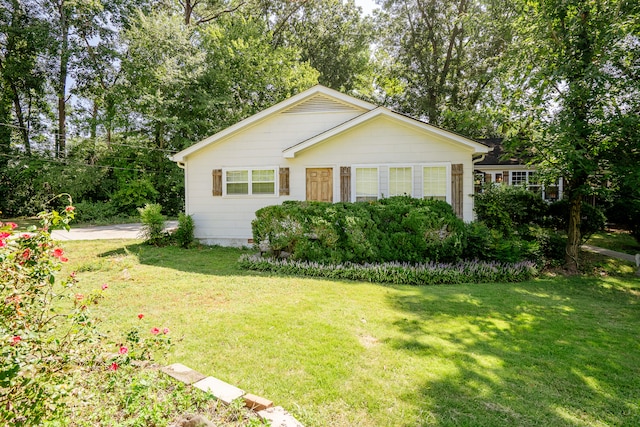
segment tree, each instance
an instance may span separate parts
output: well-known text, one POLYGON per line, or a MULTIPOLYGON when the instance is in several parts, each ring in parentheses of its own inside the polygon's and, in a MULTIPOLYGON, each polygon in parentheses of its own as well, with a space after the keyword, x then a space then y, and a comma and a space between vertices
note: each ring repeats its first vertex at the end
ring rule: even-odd
POLYGON ((565 181, 565 193, 569 201, 568 238, 565 261, 569 271, 577 271, 579 263, 581 209, 585 197, 605 190, 625 176, 628 171, 637 170, 640 148, 637 135, 638 123, 638 97, 640 90, 638 83, 640 31, 640 5, 622 0, 593 1, 585 0, 538 0, 524 3, 520 20, 517 24, 519 42, 513 70, 514 102, 528 98, 529 108, 521 109, 520 123, 514 145, 531 156, 531 162, 552 177, 563 177, 565 181))
MULTIPOLYGON (((46 77, 38 63, 38 57, 45 50, 48 40, 48 35, 46 27, 42 21, 35 16, 37 9, 36 4, 30 4, 26 6, 17 0, 11 0, 3 2, 3 7, 0 13, 0 127, 0 140, 4 148, 3 152, 6 156, 11 150, 12 124, 20 137, 22 145, 26 154, 31 155, 31 129, 32 111, 47 111, 43 101, 45 81, 46 77)), ((8 159, 0 160, 0 165, 8 159)))
MULTIPOLYGON (((277 24, 273 26, 273 46, 285 46, 300 50, 300 61, 307 62, 320 73, 318 79, 319 83, 337 90, 345 91, 364 90, 371 85, 372 76, 370 46, 373 42, 373 31, 371 19, 362 17, 360 8, 356 7, 352 0, 345 2, 341 0, 309 0, 295 3, 291 6, 269 10, 277 24)), ((279 6, 274 1, 271 6, 279 6)))
POLYGON ((449 127, 456 131, 457 120, 455 115, 473 114, 498 75, 500 62, 511 40, 511 27, 509 23, 516 15, 512 2, 501 0, 387 0, 382 3, 383 11, 376 17, 382 42, 377 55, 383 66, 382 76, 377 81, 387 97, 385 101, 401 111, 424 119, 433 125, 443 125, 449 120, 449 127))

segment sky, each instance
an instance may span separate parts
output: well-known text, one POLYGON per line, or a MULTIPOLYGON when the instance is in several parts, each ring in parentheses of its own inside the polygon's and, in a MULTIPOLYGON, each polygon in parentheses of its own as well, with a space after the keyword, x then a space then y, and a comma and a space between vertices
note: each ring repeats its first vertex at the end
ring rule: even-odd
POLYGON ((375 4, 374 0, 355 0, 355 4, 363 9, 363 13, 366 15, 370 15, 373 9, 378 8, 379 8, 379 6, 375 4))

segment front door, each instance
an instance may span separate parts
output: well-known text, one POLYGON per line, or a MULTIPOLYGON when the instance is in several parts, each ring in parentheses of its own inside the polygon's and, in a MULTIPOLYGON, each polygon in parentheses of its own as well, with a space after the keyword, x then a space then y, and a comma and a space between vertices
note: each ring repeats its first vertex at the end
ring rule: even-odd
POLYGON ((306 171, 306 200, 311 201, 318 201, 333 202, 333 168, 308 168, 306 171))

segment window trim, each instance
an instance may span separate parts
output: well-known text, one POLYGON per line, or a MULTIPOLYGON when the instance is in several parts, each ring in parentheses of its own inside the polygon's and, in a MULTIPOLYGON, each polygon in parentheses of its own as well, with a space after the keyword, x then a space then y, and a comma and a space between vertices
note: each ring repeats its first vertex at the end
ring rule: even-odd
POLYGON ((387 188, 389 193, 388 197, 400 196, 405 194, 391 195, 391 169, 403 169, 410 168, 410 185, 411 187, 409 192, 407 195, 410 197, 414 197, 414 190, 415 186, 414 177, 414 165, 394 164, 392 165, 386 165, 388 170, 387 175, 387 184, 388 184, 387 188))
POLYGON ((386 168, 386 173, 387 189, 390 189, 390 168, 411 168, 411 185, 412 185, 410 197, 419 198, 425 198, 424 185, 424 167, 444 167, 446 175, 445 178, 446 190, 445 199, 447 203, 451 204, 453 199, 452 190, 452 162, 425 162, 427 163, 405 164, 384 163, 378 164, 355 164, 351 165, 352 170, 351 177, 351 201, 357 201, 357 169, 363 168, 376 169, 378 177, 378 191, 377 200, 382 198, 391 196, 381 194, 381 189, 384 187, 381 169, 386 168), (416 169, 420 168, 419 184, 417 185, 416 169))
POLYGON ((260 197, 279 197, 279 166, 257 166, 255 167, 230 167, 222 168, 222 196, 232 198, 244 198, 251 197, 255 198, 260 197), (252 171, 264 171, 266 170, 272 171, 274 176, 274 189, 273 193, 263 193, 253 194, 253 190, 252 171), (246 171, 248 178, 248 194, 227 194, 227 172, 234 172, 236 171, 246 171))
POLYGON ((380 178, 380 165, 376 164, 360 164, 356 165, 352 165, 352 178, 351 191, 352 195, 351 199, 353 202, 357 202, 357 169, 375 169, 377 177, 377 189, 376 200, 379 200, 381 198, 380 189, 381 185, 380 178))
POLYGON ((445 201, 450 204, 452 204, 452 177, 451 162, 432 162, 430 163, 426 163, 420 164, 420 173, 421 177, 422 191, 421 198, 424 199, 428 197, 435 197, 432 195, 426 195, 424 185, 424 168, 445 167, 445 201))

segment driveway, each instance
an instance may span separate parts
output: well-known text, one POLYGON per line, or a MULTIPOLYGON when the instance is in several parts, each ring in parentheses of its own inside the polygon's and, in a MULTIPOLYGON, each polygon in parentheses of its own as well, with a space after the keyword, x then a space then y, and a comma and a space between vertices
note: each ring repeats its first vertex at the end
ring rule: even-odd
MULTIPOLYGON (((142 226, 140 223, 133 223, 131 224, 121 224, 101 226, 79 227, 72 226, 70 231, 62 230, 55 230, 50 234, 54 240, 64 241, 67 240, 92 240, 115 239, 139 239, 142 226)), ((169 229, 177 227, 178 221, 165 221, 166 228, 169 229)))

